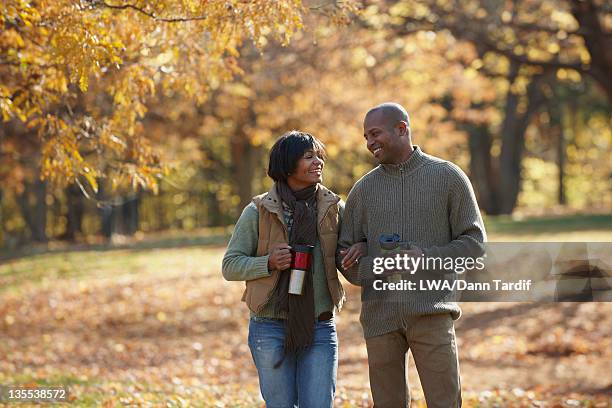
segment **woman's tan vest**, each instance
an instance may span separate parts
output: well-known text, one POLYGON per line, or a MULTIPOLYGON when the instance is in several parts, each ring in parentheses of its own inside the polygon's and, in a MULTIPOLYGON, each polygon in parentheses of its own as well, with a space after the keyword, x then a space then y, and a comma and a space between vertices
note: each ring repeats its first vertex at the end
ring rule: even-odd
MULTIPOLYGON (((318 233, 322 251, 329 292, 333 303, 340 310, 345 299, 344 290, 339 280, 336 267, 335 256, 338 237, 339 221, 339 204, 340 198, 328 189, 320 185, 317 194, 317 211, 318 233)), ((282 204, 274 186, 269 192, 252 198, 259 211, 259 235, 256 256, 268 255, 270 246, 280 243, 288 243, 288 232, 284 221, 282 204)), ((260 311, 268 302, 278 281, 281 271, 273 270, 270 276, 246 281, 246 289, 241 300, 246 302, 250 310, 256 313, 260 311)))

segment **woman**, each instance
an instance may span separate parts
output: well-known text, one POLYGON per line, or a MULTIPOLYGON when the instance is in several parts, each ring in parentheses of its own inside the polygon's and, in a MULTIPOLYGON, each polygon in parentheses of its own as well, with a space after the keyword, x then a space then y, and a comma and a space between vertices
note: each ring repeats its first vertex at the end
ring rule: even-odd
MULTIPOLYGON (((246 288, 242 300, 246 302, 251 312, 248 342, 258 372, 261 392, 268 407, 313 407, 320 408, 333 406, 337 367, 337 339, 334 317, 335 312, 341 309, 345 296, 336 271, 336 247, 340 222, 344 204, 337 195, 321 185, 325 154, 324 145, 310 134, 292 130, 281 137, 270 150, 268 174, 275 182, 269 192, 256 197, 243 211, 236 225, 223 260, 222 272, 225 279, 246 281, 246 288), (301 295, 288 294, 291 271, 292 247, 298 248, 313 246, 310 265, 305 276, 301 295)), ((359 256, 366 247, 357 245, 351 250, 359 256)))

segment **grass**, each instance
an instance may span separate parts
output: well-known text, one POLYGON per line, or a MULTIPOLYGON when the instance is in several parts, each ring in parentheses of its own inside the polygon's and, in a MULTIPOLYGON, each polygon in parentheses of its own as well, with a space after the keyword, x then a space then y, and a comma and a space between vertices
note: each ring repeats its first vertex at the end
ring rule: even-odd
POLYGON ((91 380, 85 380, 76 376, 67 374, 59 373, 41 379, 29 374, 18 373, 13 375, 9 379, 8 377, 4 378, 0 375, 0 380, 2 380, 5 385, 30 384, 35 384, 39 386, 61 386, 82 385, 91 384, 91 380))
POLYGON ((53 284, 59 280, 70 280, 86 277, 90 279, 111 279, 115 277, 135 277, 146 271, 147 275, 167 278, 180 273, 180 271, 195 268, 196 264, 205 265, 209 262, 212 253, 217 254, 221 245, 198 247, 164 247, 153 249, 143 249, 137 246, 133 249, 112 249, 67 251, 44 253, 11 260, 0 266, 0 293, 18 291, 25 286, 29 287, 39 285, 46 287, 53 284))
POLYGON ((101 378, 78 377, 73 375, 57 373, 48 375, 43 378, 32 374, 17 374, 4 378, 0 374, 0 381, 6 386, 14 385, 32 387, 54 387, 65 386, 68 390, 68 402, 53 404, 60 406, 96 407, 103 405, 104 401, 111 399, 123 406, 133 404, 138 405, 146 403, 162 406, 182 406, 177 398, 172 404, 172 398, 168 398, 168 393, 161 390, 150 384, 123 380, 122 382, 111 381, 101 378))
POLYGON ((516 234, 520 235, 529 234, 552 234, 574 232, 590 232, 603 231, 612 232, 612 214, 603 214, 601 215, 580 215, 558 216, 530 218, 519 220, 515 220, 508 216, 486 217, 485 222, 487 229, 492 235, 501 234, 516 234))
POLYGON ((82 251, 95 251, 99 252, 114 251, 122 249, 139 250, 146 250, 208 246, 215 245, 224 245, 228 240, 231 234, 231 227, 214 227, 191 231, 168 231, 157 233, 144 234, 139 232, 135 236, 126 239, 122 238, 110 243, 80 244, 75 245, 58 241, 54 241, 47 244, 38 244, 11 250, 0 248, 0 261, 43 254, 82 251))
MULTIPOLYGON (((84 276, 104 276, 137 274, 144 269, 153 274, 164 273, 186 267, 185 262, 190 259, 201 259, 203 247, 221 247, 225 245, 231 232, 229 228, 213 228, 190 233, 182 233, 153 234, 128 243, 112 245, 69 246, 52 244, 48 247, 24 248, 18 252, 9 254, 0 252, 0 260, 5 259, 4 264, 0 264, 0 293, 17 290, 23 283, 39 284, 60 279, 78 278, 84 276)), ((509 217, 486 217, 485 222, 490 241, 543 241, 560 242, 564 241, 605 242, 612 242, 612 214, 607 215, 576 215, 514 220, 509 217)))
MULTIPOLYGON (((0 384, 66 385, 70 388, 71 407, 130 406, 261 407, 256 375, 246 343, 248 311, 239 301, 244 285, 239 282, 225 282, 220 275, 220 264, 228 234, 226 230, 184 235, 148 236, 139 241, 115 246, 40 248, 8 258, 0 267, 0 384)), ((567 304, 523 306, 516 311, 507 305, 479 304, 463 305, 465 317, 456 324, 465 379, 465 406, 528 406, 535 401, 547 401, 552 406, 567 406, 564 401, 575 400, 574 406, 589 407, 606 400, 606 363, 610 357, 609 328, 612 304, 567 304), (562 361, 549 350, 572 350, 562 361), (559 363, 567 367, 571 375, 556 375, 559 363)), ((558 241, 563 239, 612 241, 612 216, 570 216, 519 220, 489 217, 486 221, 490 240, 539 240, 558 241)), ((367 362, 359 320, 359 289, 346 285, 349 301, 337 322, 341 348, 337 407, 368 407, 367 362)), ((416 407, 424 407, 413 362, 410 371, 416 407)))

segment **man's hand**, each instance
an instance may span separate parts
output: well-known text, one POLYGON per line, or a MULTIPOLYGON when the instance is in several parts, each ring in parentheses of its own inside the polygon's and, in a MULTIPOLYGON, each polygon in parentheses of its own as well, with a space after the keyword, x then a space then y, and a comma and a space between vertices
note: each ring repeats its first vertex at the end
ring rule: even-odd
POLYGON ((406 264, 410 268, 414 265, 410 258, 418 258, 422 256, 423 252, 418 246, 411 245, 410 249, 397 249, 390 252, 382 256, 386 258, 390 258, 395 261, 397 259, 397 255, 399 255, 400 259, 399 265, 395 265, 401 267, 398 269, 386 269, 381 273, 376 276, 382 277, 386 277, 397 274, 408 274, 417 272, 410 269, 405 268, 406 264))
POLYGON ((359 259, 363 256, 367 254, 367 246, 366 242, 360 242, 353 244, 350 248, 341 250, 339 254, 343 256, 342 263, 342 268, 346 270, 346 269, 350 268, 359 262, 359 259))
POLYGON ((409 250, 402 249, 398 250, 398 253, 403 257, 405 253, 409 258, 416 258, 420 257, 423 253, 422 249, 416 246, 412 245, 409 250))
POLYGON ((272 245, 269 255, 268 264, 268 270, 284 270, 289 268, 291 264, 291 258, 292 258, 290 250, 292 248, 286 243, 281 243, 272 245))

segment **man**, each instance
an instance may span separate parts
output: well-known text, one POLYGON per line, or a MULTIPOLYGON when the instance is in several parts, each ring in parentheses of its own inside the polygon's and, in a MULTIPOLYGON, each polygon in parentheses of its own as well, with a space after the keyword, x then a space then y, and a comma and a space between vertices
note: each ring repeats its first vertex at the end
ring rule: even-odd
MULTIPOLYGON (((373 269, 375 258, 382 256, 379 241, 380 234, 398 234, 402 241, 412 243, 411 248, 400 252, 411 258, 455 258, 463 256, 480 256, 483 250, 486 234, 471 184, 462 170, 454 164, 427 154, 412 143, 409 116, 400 104, 384 103, 372 109, 366 114, 363 126, 368 149, 380 164, 356 182, 348 196, 339 243, 339 262, 347 266, 357 259, 358 264, 344 270, 344 274, 351 283, 362 286, 362 306, 360 319, 366 341, 371 389, 375 408, 409 407, 410 395, 406 383, 406 353, 411 349, 428 407, 456 408, 461 406, 461 394, 457 352, 453 320, 459 318, 461 311, 458 305, 438 292, 418 291, 406 291, 399 293, 379 292, 373 295, 372 282, 384 275, 375 275, 373 269), (357 254, 346 248, 359 241, 366 241, 368 254, 359 259, 357 254)), ((420 271, 432 275, 440 271, 420 271)))

